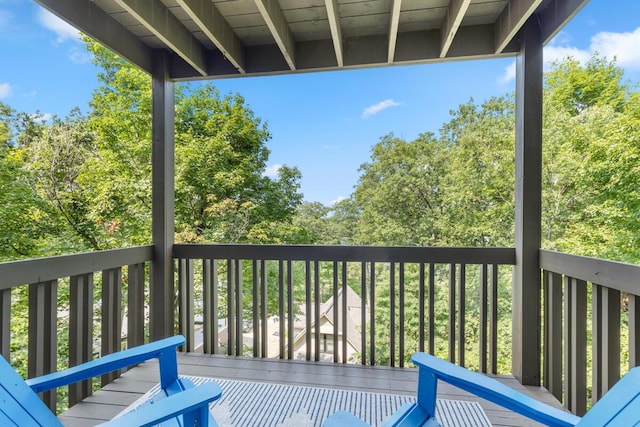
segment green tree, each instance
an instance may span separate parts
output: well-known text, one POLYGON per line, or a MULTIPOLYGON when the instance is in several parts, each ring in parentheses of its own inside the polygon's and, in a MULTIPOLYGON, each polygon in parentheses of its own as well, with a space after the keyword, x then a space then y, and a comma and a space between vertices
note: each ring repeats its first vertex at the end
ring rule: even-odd
POLYGON ((419 136, 415 141, 407 142, 391 135, 384 136, 372 149, 371 161, 362 165, 360 169, 361 175, 354 194, 360 213, 358 240, 362 243, 392 245, 432 245, 440 240, 440 231, 436 225, 438 217, 442 212, 440 181, 443 171, 446 148, 440 140, 430 133, 426 133, 419 136))
POLYGON ((441 214, 438 218, 438 227, 442 230, 438 244, 448 246, 513 246, 514 178, 514 106, 513 99, 507 97, 492 98, 478 106, 471 101, 459 106, 457 110, 451 112, 451 120, 442 127, 440 132, 443 143, 447 148, 446 157, 439 185, 442 204, 441 214))

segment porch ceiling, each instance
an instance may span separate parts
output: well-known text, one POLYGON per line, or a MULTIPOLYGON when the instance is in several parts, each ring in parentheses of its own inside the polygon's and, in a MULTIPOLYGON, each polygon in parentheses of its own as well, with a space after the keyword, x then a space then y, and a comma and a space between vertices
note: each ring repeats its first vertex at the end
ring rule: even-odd
POLYGON ((170 78, 180 80, 342 69, 515 55, 519 48, 518 33, 525 22, 533 16, 539 21, 544 44, 589 0, 209 0, 36 0, 41 5, 146 71, 151 73, 154 49, 165 49, 171 51, 170 78))

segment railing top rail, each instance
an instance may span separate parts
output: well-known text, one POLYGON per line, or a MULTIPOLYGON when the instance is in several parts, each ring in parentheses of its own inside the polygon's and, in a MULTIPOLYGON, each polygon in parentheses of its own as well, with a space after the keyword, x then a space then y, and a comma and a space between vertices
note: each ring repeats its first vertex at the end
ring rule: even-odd
POLYGON ((31 283, 38 283, 83 274, 150 261, 152 257, 152 246, 135 247, 77 254, 23 260, 0 263, 0 290, 31 283))
POLYGON ((631 264, 589 257, 575 255, 540 249, 540 267, 545 270, 566 275, 570 277, 590 282, 596 284, 636 295, 640 295, 640 265, 631 264))
POLYGON ((303 245, 254 245, 232 244, 175 244, 173 252, 174 258, 211 259, 282 260, 317 261, 383 262, 440 263, 489 264, 502 264, 511 265, 515 264, 515 248, 454 247, 390 247, 368 246, 325 246, 303 245))

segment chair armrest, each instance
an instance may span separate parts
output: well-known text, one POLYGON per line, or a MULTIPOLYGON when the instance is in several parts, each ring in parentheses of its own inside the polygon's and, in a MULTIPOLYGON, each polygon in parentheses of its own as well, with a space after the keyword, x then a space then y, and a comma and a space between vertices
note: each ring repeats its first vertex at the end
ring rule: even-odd
POLYGON ((426 370, 438 379, 513 411, 546 425, 567 427, 574 426, 579 422, 581 418, 562 410, 540 402, 503 384, 496 380, 447 362, 425 353, 417 353, 412 358, 412 362, 422 370, 426 370))
POLYGON ((183 345, 186 339, 182 336, 176 336, 106 355, 100 358, 70 368, 63 371, 57 372, 26 380, 27 385, 35 392, 39 393, 98 376, 143 362, 153 358, 161 358, 161 381, 164 387, 177 378, 177 366, 175 362, 177 346, 183 345))
MULTIPOLYGON (((202 426, 206 424, 210 417, 208 409, 209 403, 219 398, 222 392, 218 384, 214 382, 208 382, 198 386, 170 396, 162 400, 155 404, 147 405, 100 425, 104 427, 129 426, 144 427, 157 425, 162 422, 176 417, 182 415, 197 412, 203 417, 198 425, 202 426)), ((213 426, 216 426, 215 421, 213 426)))

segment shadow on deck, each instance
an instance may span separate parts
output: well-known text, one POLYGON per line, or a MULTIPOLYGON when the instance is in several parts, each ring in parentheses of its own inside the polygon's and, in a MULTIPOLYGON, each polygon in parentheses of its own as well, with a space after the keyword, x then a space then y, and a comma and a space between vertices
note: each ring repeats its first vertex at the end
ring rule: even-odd
MULTIPOLYGON (((409 368, 397 368, 314 362, 292 361, 187 353, 178 355, 179 374, 226 379, 329 388, 415 396, 417 384, 417 370, 409 368)), ((147 362, 127 372, 117 379, 70 409, 59 417, 63 424, 70 427, 91 426, 112 418, 150 389, 158 382, 158 368, 156 362, 147 362)), ((438 397, 443 399, 479 401, 493 426, 527 426, 540 425, 517 414, 444 383, 439 383, 438 397)), ((495 376, 498 380, 543 402, 560 406, 556 399, 542 387, 523 387, 512 376, 495 376)))

